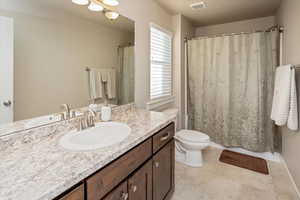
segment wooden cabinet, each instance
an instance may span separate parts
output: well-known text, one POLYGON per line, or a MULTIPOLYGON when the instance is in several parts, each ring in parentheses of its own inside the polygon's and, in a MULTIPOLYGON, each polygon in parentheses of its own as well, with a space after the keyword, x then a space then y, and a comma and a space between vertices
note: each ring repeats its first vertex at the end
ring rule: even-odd
POLYGON ((174 162, 175 158, 174 151, 174 141, 173 137, 175 133, 174 123, 171 124, 156 133, 156 134, 129 151, 105 167, 84 180, 83 180, 81 185, 65 195, 55 199, 58 200, 168 200, 170 199, 174 189, 174 162))
POLYGON ((84 200, 84 186, 83 184, 79 186, 67 194, 57 200, 84 200))
POLYGON ((152 200, 152 160, 151 160, 147 162, 143 167, 133 174, 133 176, 128 179, 129 196, 129 200, 152 200))
POLYGON ((105 200, 128 200, 128 188, 127 184, 128 185, 127 181, 124 182, 111 192, 104 198, 102 199, 105 200))
POLYGON ((172 140, 175 134, 175 127, 174 123, 171 123, 171 124, 161 130, 156 134, 153 137, 153 153, 156 153, 157 151, 171 140, 172 140))
POLYGON ((170 192, 172 192, 173 187, 174 183, 174 164, 173 157, 174 151, 173 147, 174 145, 173 141, 171 141, 154 156, 153 161, 153 200, 163 200, 167 198, 170 192))
POLYGON ((151 139, 144 142, 106 167, 97 173, 86 180, 87 188, 87 200, 98 200, 104 197, 108 193, 116 186, 131 174, 135 170, 147 160, 152 157, 151 147, 152 143, 151 139))
POLYGON ((130 177, 121 184, 115 189, 112 191, 105 197, 101 200, 152 200, 152 160, 150 160, 138 170, 130 177))

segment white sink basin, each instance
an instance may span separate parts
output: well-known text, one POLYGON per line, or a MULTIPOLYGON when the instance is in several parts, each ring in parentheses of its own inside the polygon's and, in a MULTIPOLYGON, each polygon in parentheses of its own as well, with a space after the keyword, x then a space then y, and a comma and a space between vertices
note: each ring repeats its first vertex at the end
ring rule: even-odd
POLYGON ((71 150, 79 150, 77 151, 92 150, 102 148, 116 144, 121 142, 127 138, 131 132, 131 128, 125 124, 116 122, 104 122, 102 123, 98 123, 92 128, 77 132, 72 132, 64 136, 60 140, 60 145, 65 148, 71 150))

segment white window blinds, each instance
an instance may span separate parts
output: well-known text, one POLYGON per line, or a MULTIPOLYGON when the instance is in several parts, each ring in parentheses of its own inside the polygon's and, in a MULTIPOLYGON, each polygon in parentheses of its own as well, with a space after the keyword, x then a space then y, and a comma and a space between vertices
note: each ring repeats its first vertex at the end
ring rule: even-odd
POLYGON ((151 26, 151 83, 151 92, 150 96, 151 100, 157 99, 159 98, 168 97, 172 95, 172 35, 154 26, 151 26))

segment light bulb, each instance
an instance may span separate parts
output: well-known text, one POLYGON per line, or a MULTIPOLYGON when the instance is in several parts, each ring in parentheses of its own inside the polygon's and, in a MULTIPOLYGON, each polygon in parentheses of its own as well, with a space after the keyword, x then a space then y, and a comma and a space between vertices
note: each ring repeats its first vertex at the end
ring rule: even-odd
POLYGON ((102 6, 93 2, 92 1, 88 7, 89 10, 99 12, 99 11, 103 11, 104 9, 102 6))
POLYGON ((107 12, 106 11, 105 15, 108 19, 113 20, 117 19, 119 17, 119 13, 111 11, 107 12))
POLYGON ((85 5, 89 4, 89 0, 72 0, 73 3, 80 5, 85 5))
POLYGON ((119 5, 119 4, 118 0, 103 0, 103 3, 110 6, 115 6, 119 5))

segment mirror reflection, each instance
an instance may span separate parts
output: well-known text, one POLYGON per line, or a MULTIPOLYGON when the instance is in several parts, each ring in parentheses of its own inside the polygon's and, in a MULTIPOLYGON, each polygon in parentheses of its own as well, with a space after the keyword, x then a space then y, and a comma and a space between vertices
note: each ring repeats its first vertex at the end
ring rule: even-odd
POLYGON ((125 17, 110 13, 105 8, 93 10, 87 6, 79 5, 69 0, 65 1, 57 0, 2 0, 0 10, 0 34, 2 43, 0 43, 0 124, 5 124, 16 121, 38 117, 61 112, 61 104, 69 104, 73 108, 80 108, 90 106, 90 104, 104 104, 121 105, 134 102, 134 22, 125 17))

